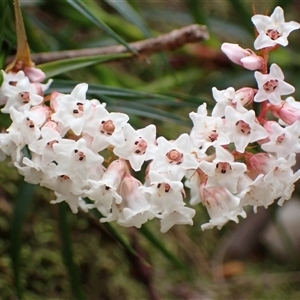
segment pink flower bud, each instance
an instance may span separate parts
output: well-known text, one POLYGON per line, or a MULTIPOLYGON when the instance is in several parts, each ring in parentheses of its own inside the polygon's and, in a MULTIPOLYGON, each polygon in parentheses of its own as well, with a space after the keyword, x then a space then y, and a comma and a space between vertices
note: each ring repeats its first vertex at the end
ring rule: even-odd
POLYGON ((49 107, 44 105, 36 105, 38 106, 34 106, 30 109, 30 113, 31 112, 35 113, 38 117, 38 125, 39 127, 43 125, 49 117, 51 112, 49 107))
POLYGON ((52 121, 47 121, 44 125, 43 127, 46 127, 54 130, 58 132, 59 134, 60 132, 60 131, 56 122, 52 121))
POLYGON ((46 77, 45 73, 41 70, 37 68, 31 67, 25 67, 23 71, 24 71, 25 74, 29 79, 31 83, 39 83, 43 81, 46 77))
POLYGON ((223 43, 221 47, 221 50, 226 54, 229 59, 235 63, 240 65, 247 69, 252 70, 257 70, 261 69, 264 63, 264 59, 261 57, 256 55, 253 51, 249 49, 245 49, 241 48, 238 44, 224 43, 223 43))
POLYGON ((56 99, 60 94, 59 92, 55 91, 54 90, 51 94, 50 101, 50 107, 56 112, 58 109, 58 104, 56 99))
POLYGON ((299 120, 300 120, 300 109, 296 107, 295 107, 288 103, 283 101, 282 103, 284 104, 280 105, 272 105, 270 106, 270 110, 275 117, 279 118, 285 123, 289 125, 290 125, 299 120))
POLYGON ((247 161, 247 168, 248 170, 247 175, 253 180, 255 180, 256 177, 261 174, 267 174, 268 170, 269 172, 269 167, 272 160, 268 155, 267 153, 264 153, 260 152, 262 153, 257 153, 250 156, 249 157, 247 161))
POLYGON ((235 99, 236 101, 240 101, 240 103, 244 106, 248 105, 252 103, 255 95, 257 93, 257 89, 254 89, 249 87, 245 87, 240 89, 235 92, 235 99))

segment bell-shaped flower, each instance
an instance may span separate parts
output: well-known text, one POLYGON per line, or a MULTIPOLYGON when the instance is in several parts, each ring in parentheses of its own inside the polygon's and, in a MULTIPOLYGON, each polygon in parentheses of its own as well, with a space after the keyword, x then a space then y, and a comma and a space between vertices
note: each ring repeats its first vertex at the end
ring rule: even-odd
POLYGON ((284 201, 290 199, 295 187, 294 184, 300 177, 300 170, 294 173, 292 168, 296 163, 296 157, 295 153, 291 153, 286 159, 282 157, 275 160, 269 172, 264 176, 264 182, 271 184, 276 187, 277 193, 276 198, 280 198, 278 204, 282 205, 284 201))
POLYGON ((57 130, 47 127, 43 126, 41 130, 41 139, 38 140, 34 142, 29 145, 29 149, 33 152, 42 156, 42 163, 47 166, 50 162, 55 161, 55 159, 57 155, 54 151, 52 146, 56 143, 60 143, 66 147, 66 148, 70 148, 74 145, 74 141, 72 140, 67 139, 63 139, 57 130))
POLYGON ((183 189, 183 185, 181 181, 174 181, 170 180, 166 177, 159 173, 155 171, 150 171, 148 175, 151 185, 147 187, 143 186, 139 188, 145 194, 149 195, 149 201, 151 205, 151 209, 156 215, 156 217, 160 217, 162 214, 170 212, 174 210, 177 206, 183 202, 183 197, 182 193, 183 189))
POLYGON ((247 169, 246 164, 238 162, 234 162, 234 158, 232 154, 220 146, 216 146, 215 151, 216 156, 214 160, 210 162, 203 160, 200 163, 199 167, 204 173, 208 175, 208 179, 206 184, 206 188, 213 187, 222 187, 222 186, 228 190, 233 193, 237 193, 237 188, 239 177, 243 176, 247 169))
POLYGON ((278 188, 274 185, 272 183, 266 182, 264 180, 264 176, 265 175, 261 174, 257 176, 253 182, 249 184, 249 188, 246 192, 241 199, 241 205, 244 206, 249 205, 254 206, 254 210, 256 211, 256 207, 260 206, 264 206, 266 208, 274 202, 274 201, 278 196, 278 188))
POLYGON ((254 102, 261 102, 267 100, 272 104, 277 105, 281 104, 281 95, 287 95, 293 93, 296 89, 291 85, 284 81, 284 75, 280 67, 276 64, 272 64, 270 68, 270 74, 263 74, 257 71, 254 73, 258 86, 258 91, 254 98, 254 102))
POLYGON ((86 192, 86 196, 95 202, 95 207, 103 213, 106 209, 110 210, 114 200, 119 205, 122 201, 122 197, 119 195, 118 190, 127 170, 126 162, 123 160, 117 160, 112 162, 102 176, 101 180, 88 180, 88 182, 90 189, 86 192))
POLYGON ((29 110, 31 106, 33 106, 41 104, 43 100, 43 97, 37 93, 36 89, 32 86, 27 76, 20 79, 18 78, 22 76, 22 73, 18 73, 17 77, 18 81, 9 81, 5 80, 2 85, 1 89, 3 93, 7 98, 6 105, 0 110, 4 113, 9 113, 10 106, 22 111, 29 110))
POLYGON ((70 129, 74 132, 75 135, 80 135, 87 120, 93 116, 94 110, 92 105, 90 101, 86 100, 86 92, 89 86, 85 83, 82 83, 75 86, 75 87, 69 95, 59 94, 55 97, 55 108, 56 112, 52 116, 52 120, 57 121, 59 126, 62 136, 70 129))
POLYGON ((102 165, 104 158, 87 147, 85 140, 81 138, 77 142, 73 141, 73 144, 67 143, 53 143, 53 149, 56 154, 55 161, 57 164, 57 169, 58 175, 65 175, 69 176, 72 180, 76 180, 77 177, 84 182, 89 179, 89 172, 93 167, 98 165, 102 165))
POLYGON ((264 150, 271 153, 276 153, 277 157, 286 157, 292 153, 300 153, 300 141, 299 137, 300 127, 300 120, 291 125, 284 128, 279 125, 278 123, 274 122, 271 125, 271 131, 269 135, 269 142, 262 144, 261 147, 264 150))
POLYGON ((64 202, 66 202, 69 206, 71 210, 74 214, 78 213, 78 208, 82 209, 85 212, 87 212, 89 208, 93 208, 88 204, 86 204, 86 203, 81 196, 75 195, 71 193, 67 195, 57 193, 56 191, 55 194, 56 198, 55 200, 51 200, 50 203, 53 204, 64 202))
POLYGON ((248 144, 265 138, 268 136, 268 132, 260 125, 256 122, 255 113, 252 109, 243 113, 238 112, 232 107, 228 106, 225 111, 225 116, 226 122, 223 129, 227 134, 230 139, 230 141, 234 143, 237 151, 243 153, 248 144))
POLYGON ((156 149, 155 141, 156 137, 156 127, 152 124, 142 129, 134 130, 130 124, 126 124, 123 129, 125 144, 121 147, 116 146, 113 151, 119 157, 124 159, 129 160, 131 166, 135 171, 139 171, 144 161, 147 161, 155 157, 156 149))
POLYGON ((100 219, 100 222, 108 222, 116 220, 118 224, 119 224, 125 227, 130 227, 134 226, 140 228, 147 220, 151 220, 156 216, 151 211, 151 207, 146 197, 143 193, 139 188, 142 184, 136 179, 130 175, 126 175, 123 180, 119 188, 119 192, 123 200, 120 204, 113 202, 112 207, 111 213, 105 218, 100 219))
POLYGON ((239 223, 238 215, 244 218, 246 217, 246 213, 240 205, 240 198, 237 196, 235 196, 231 193, 224 187, 220 187, 216 188, 203 188, 202 193, 202 203, 206 208, 210 218, 209 222, 201 225, 201 230, 210 229, 216 226, 220 230, 227 222, 231 220, 239 223))
POLYGON ((242 66, 247 69, 252 70, 256 70, 261 69, 264 64, 264 60, 262 57, 258 56, 250 49, 245 49, 241 48, 238 44, 227 43, 223 43, 221 47, 221 49, 227 56, 230 60, 237 64, 242 66))
POLYGON ((271 16, 267 16, 258 14, 254 15, 251 19, 256 28, 258 35, 254 43, 254 47, 256 50, 268 47, 272 47, 278 44, 283 46, 287 46, 288 42, 287 38, 291 31, 295 30, 300 28, 300 24, 294 21, 285 22, 283 9, 281 7, 277 6, 271 16))
POLYGON ((211 146, 217 145, 225 145, 230 143, 230 141, 226 134, 221 131, 221 128, 224 126, 223 121, 220 117, 211 117, 207 115, 206 103, 205 103, 198 107, 197 113, 191 112, 189 115, 194 125, 191 131, 190 135, 192 142, 204 152, 211 146))
POLYGON ((157 172, 168 173, 169 178, 173 180, 181 180, 184 175, 188 169, 197 169, 198 163, 195 158, 193 154, 191 154, 191 143, 190 138, 188 134, 182 134, 174 141, 168 141, 163 137, 159 137, 157 140, 158 146, 157 153, 150 166, 150 170, 153 170, 157 172))
POLYGON ((238 98, 236 98, 236 93, 234 88, 230 87, 225 90, 219 90, 213 86, 212 91, 213 97, 215 100, 217 102, 212 111, 212 117, 224 117, 225 113, 226 106, 230 106, 241 112, 245 111, 245 109, 242 105, 238 98))
POLYGON ((125 143, 123 129, 129 118, 126 114, 122 113, 110 113, 106 110, 104 106, 98 105, 93 116, 86 124, 83 131, 93 137, 92 148, 93 151, 98 152, 102 150, 111 145, 118 147, 123 147, 125 143))
POLYGON ((38 140, 40 136, 40 128, 39 130, 40 122, 40 118, 37 114, 26 111, 22 112, 18 111, 12 106, 9 111, 10 111, 10 116, 13 121, 11 125, 7 130, 10 135, 10 139, 14 141, 17 146, 23 148, 27 144, 29 144, 38 140))

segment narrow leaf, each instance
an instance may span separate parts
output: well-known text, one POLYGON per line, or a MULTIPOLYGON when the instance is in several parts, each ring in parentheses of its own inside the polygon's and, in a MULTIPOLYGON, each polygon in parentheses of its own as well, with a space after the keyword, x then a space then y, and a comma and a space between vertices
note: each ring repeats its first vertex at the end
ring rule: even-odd
MULTIPOLYGON (((108 231, 115 240, 123 246, 126 250, 127 251, 133 255, 138 256, 139 256, 138 254, 132 247, 129 243, 123 236, 123 235, 118 232, 113 226, 111 223, 103 223, 104 228, 108 231)), ((91 209, 92 214, 99 219, 103 218, 104 217, 97 209, 93 209, 92 211, 91 209)))
POLYGON ((156 235, 153 234, 145 224, 139 229, 139 231, 140 233, 151 242, 152 245, 158 250, 174 265, 180 269, 187 271, 187 269, 185 265, 169 250, 167 248, 164 243, 159 240, 156 235))
POLYGON ((116 33, 108 26, 101 20, 96 17, 91 10, 89 10, 87 6, 80 0, 66 0, 69 4, 83 15, 99 28, 101 29, 121 44, 125 46, 129 51, 135 54, 138 54, 136 50, 131 47, 125 40, 116 33))
POLYGON ((18 192, 15 199, 13 212, 12 216, 10 234, 11 238, 10 253, 14 278, 14 286, 16 290, 17 297, 21 300, 23 294, 20 277, 20 263, 21 237, 24 221, 32 200, 35 186, 22 181, 19 186, 18 192))
POLYGON ((137 12, 129 5, 127 1, 106 0, 105 1, 105 2, 114 8, 121 15, 127 20, 135 25, 142 31, 145 36, 145 37, 149 38, 152 36, 151 33, 143 19, 139 16, 137 12))
POLYGON ((41 64, 37 66, 40 69, 45 72, 47 78, 53 77, 59 74, 75 70, 92 65, 99 63, 107 62, 113 60, 129 57, 133 54, 130 53, 120 53, 118 54, 104 55, 85 57, 79 57, 60 60, 54 61, 49 63, 41 64))
POLYGON ((58 209, 59 213, 58 224, 61 238, 62 246, 62 255, 64 262, 66 268, 69 274, 70 281, 72 293, 75 298, 80 300, 85 298, 81 285, 78 273, 78 269, 74 261, 73 254, 72 243, 70 235, 70 227, 67 220, 67 215, 68 209, 66 203, 62 203, 58 204, 58 209))

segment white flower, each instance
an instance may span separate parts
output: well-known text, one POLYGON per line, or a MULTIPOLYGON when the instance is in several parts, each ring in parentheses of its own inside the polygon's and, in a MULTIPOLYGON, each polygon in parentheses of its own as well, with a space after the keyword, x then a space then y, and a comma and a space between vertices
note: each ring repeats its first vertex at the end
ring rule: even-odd
POLYGON ((85 203, 85 201, 79 196, 71 193, 67 195, 60 194, 56 192, 55 191, 56 200, 51 200, 51 202, 49 203, 53 204, 60 203, 64 201, 68 204, 73 213, 75 214, 78 212, 78 208, 80 208, 84 211, 87 212, 90 207, 91 209, 91 206, 85 203))
POLYGON ((287 38, 290 32, 296 29, 300 29, 300 24, 294 21, 285 22, 283 9, 279 6, 275 8, 273 13, 270 17, 258 14, 253 16, 251 20, 254 24, 259 34, 256 39, 254 43, 254 48, 258 50, 267 47, 272 47, 278 44, 285 46, 288 44, 287 38))
MULTIPOLYGON (((22 73, 18 72, 16 76, 16 81, 4 81, 1 87, 3 94, 7 97, 7 101, 5 105, 1 110, 4 113, 9 113, 10 107, 14 107, 18 110, 23 110, 21 111, 27 110, 32 106, 42 103, 43 97, 38 94, 36 90, 31 84, 28 77, 23 77, 22 73)), ((5 74, 3 71, 3 75, 5 74)))
POLYGON ((294 189, 294 184, 300 177, 300 170, 294 173, 292 168, 296 163, 296 157, 295 153, 291 153, 287 159, 283 158, 282 157, 278 159, 273 161, 273 163, 270 167, 270 171, 266 174, 264 178, 264 182, 271 184, 276 188, 277 194, 274 199, 280 197, 278 204, 282 205, 285 200, 290 200, 291 196, 294 189))
POLYGON ((91 200, 95 201, 95 207, 103 213, 103 208, 108 209, 108 211, 111 207, 114 200, 118 204, 122 203, 122 198, 118 192, 119 187, 125 175, 126 170, 127 166, 125 161, 121 160, 116 160, 111 163, 108 168, 105 172, 100 180, 88 180, 88 182, 90 189, 86 192, 86 196, 90 198, 91 200))
POLYGON ((267 152, 276 153, 277 157, 286 157, 293 152, 298 154, 300 151, 300 141, 299 137, 300 131, 300 122, 297 121, 291 125, 284 128, 279 125, 279 124, 275 122, 271 124, 271 129, 272 131, 269 136, 270 141, 261 145, 261 148, 267 152))
POLYGON ((130 124, 126 124, 123 129, 125 144, 121 147, 115 147, 113 151, 115 154, 121 158, 129 160, 131 167, 136 171, 140 171, 143 162, 155 158, 156 147, 155 143, 156 135, 156 127, 152 124, 144 128, 135 131, 130 124))
POLYGON ((94 114, 92 118, 86 124, 83 131, 93 137, 92 148, 93 151, 98 152, 102 150, 111 145, 118 147, 123 147, 125 143, 123 131, 123 128, 129 119, 127 115, 123 113, 110 113, 101 105, 97 106, 94 114))
POLYGON ((126 175, 123 180, 120 186, 119 191, 123 199, 120 204, 113 202, 112 206, 112 210, 110 214, 105 218, 100 219, 100 222, 108 222, 116 220, 118 224, 119 224, 125 227, 130 227, 134 226, 138 228, 148 220, 153 219, 154 215, 151 211, 151 207, 146 197, 143 193, 139 188, 141 184, 138 180, 133 177, 129 175, 126 175))
POLYGON ((255 116, 255 112, 252 110, 246 111, 245 113, 241 113, 237 111, 232 107, 228 106, 225 111, 225 117, 226 121, 225 125, 223 129, 227 134, 230 139, 235 145, 237 151, 243 153, 248 144, 265 138, 268 136, 268 132, 261 126, 256 122, 255 116))
POLYGON ((281 95, 287 95, 292 93, 296 90, 294 87, 284 81, 284 75, 280 67, 276 64, 272 64, 270 68, 270 74, 263 74, 257 71, 254 74, 257 81, 258 87, 259 89, 257 93, 254 98, 254 102, 261 102, 267 100, 271 103, 278 106, 281 102, 281 95))
POLYGON ((67 175, 73 180, 79 179, 84 182, 89 179, 89 172, 94 166, 101 165, 104 159, 103 157, 95 153, 86 146, 86 141, 82 138, 75 142, 74 140, 71 146, 70 143, 53 143, 53 149, 56 154, 55 160, 57 164, 57 169, 58 175, 67 175))
POLYGON ((176 140, 171 142, 166 140, 164 137, 159 137, 157 140, 158 146, 157 153, 150 166, 150 170, 153 170, 159 172, 163 172, 169 173, 170 178, 173 180, 181 180, 184 175, 188 169, 197 169, 198 163, 195 158, 191 153, 191 143, 190 138, 188 134, 181 134, 176 140))
POLYGON ((92 103, 88 100, 86 100, 86 92, 89 86, 85 83, 82 83, 75 86, 70 95, 59 94, 55 99, 57 107, 56 106, 56 111, 52 116, 52 120, 57 121, 62 134, 63 136, 70 128, 76 135, 80 135, 84 126, 86 121, 92 116, 94 111, 92 105, 92 103))
POLYGON ((246 217, 246 213, 240 205, 240 198, 237 196, 235 196, 226 189, 222 187, 216 188, 204 188, 202 192, 202 202, 206 207, 210 218, 209 222, 201 225, 201 230, 209 229, 217 226, 218 229, 221 229, 224 224, 231 220, 237 223, 239 222, 238 216, 246 217))
POLYGON ((23 148, 27 144, 37 141, 40 136, 40 132, 39 125, 40 120, 39 116, 35 114, 28 111, 21 112, 16 110, 14 107, 10 107, 9 112, 10 110, 10 116, 13 121, 11 125, 7 130, 9 134, 10 139, 14 141, 17 147, 23 148))
POLYGON ((42 164, 47 165, 51 162, 55 160, 57 154, 55 153, 53 149, 53 145, 56 143, 61 143, 61 144, 66 146, 66 148, 71 147, 75 144, 73 140, 65 139, 64 140, 58 132, 58 131, 49 127, 43 127, 41 130, 41 134, 42 138, 37 141, 34 142, 29 145, 29 149, 33 152, 42 156, 42 164))
POLYGON ((222 186, 228 190, 233 193, 237 193, 237 187, 239 178, 246 172, 247 168, 245 164, 237 162, 234 162, 234 158, 232 154, 220 146, 216 146, 216 156, 213 162, 201 161, 199 166, 202 171, 208 175, 208 180, 205 188, 214 187, 220 187, 222 186))
POLYGON ((223 126, 223 120, 219 117, 211 117, 207 116, 206 103, 205 103, 198 107, 197 113, 191 112, 189 115, 194 125, 191 131, 190 135, 191 139, 195 146, 199 147, 202 151, 206 151, 209 147, 217 144, 220 145, 225 145, 230 143, 230 141, 226 134, 220 130, 223 126))
POLYGON ((245 109, 242 105, 238 96, 236 99, 236 93, 234 88, 230 87, 225 90, 218 90, 217 88, 213 87, 212 89, 213 97, 215 100, 217 102, 212 111, 212 117, 223 117, 225 114, 225 110, 227 106, 230 106, 241 112, 245 111, 245 109))
POLYGON ((248 190, 241 199, 241 205, 243 206, 250 205, 254 206, 255 211, 257 206, 263 206, 266 208, 271 204, 272 204, 277 197, 278 197, 278 192, 276 187, 271 183, 265 182, 264 179, 264 175, 260 173, 253 182, 248 185, 249 189, 248 190))

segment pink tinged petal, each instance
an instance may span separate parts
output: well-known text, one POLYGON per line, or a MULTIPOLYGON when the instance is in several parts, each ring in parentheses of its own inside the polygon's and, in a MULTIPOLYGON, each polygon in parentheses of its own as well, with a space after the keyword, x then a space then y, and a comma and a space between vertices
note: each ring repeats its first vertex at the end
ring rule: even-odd
POLYGON ((242 64, 244 68, 251 70, 257 70, 261 68, 264 62, 263 58, 262 58, 258 56, 248 56, 241 59, 241 64, 242 64))
POLYGON ((221 49, 227 56, 231 61, 237 64, 242 65, 241 63, 241 59, 248 56, 249 54, 250 53, 246 50, 242 48, 237 44, 225 43, 224 42, 221 46, 221 49))

